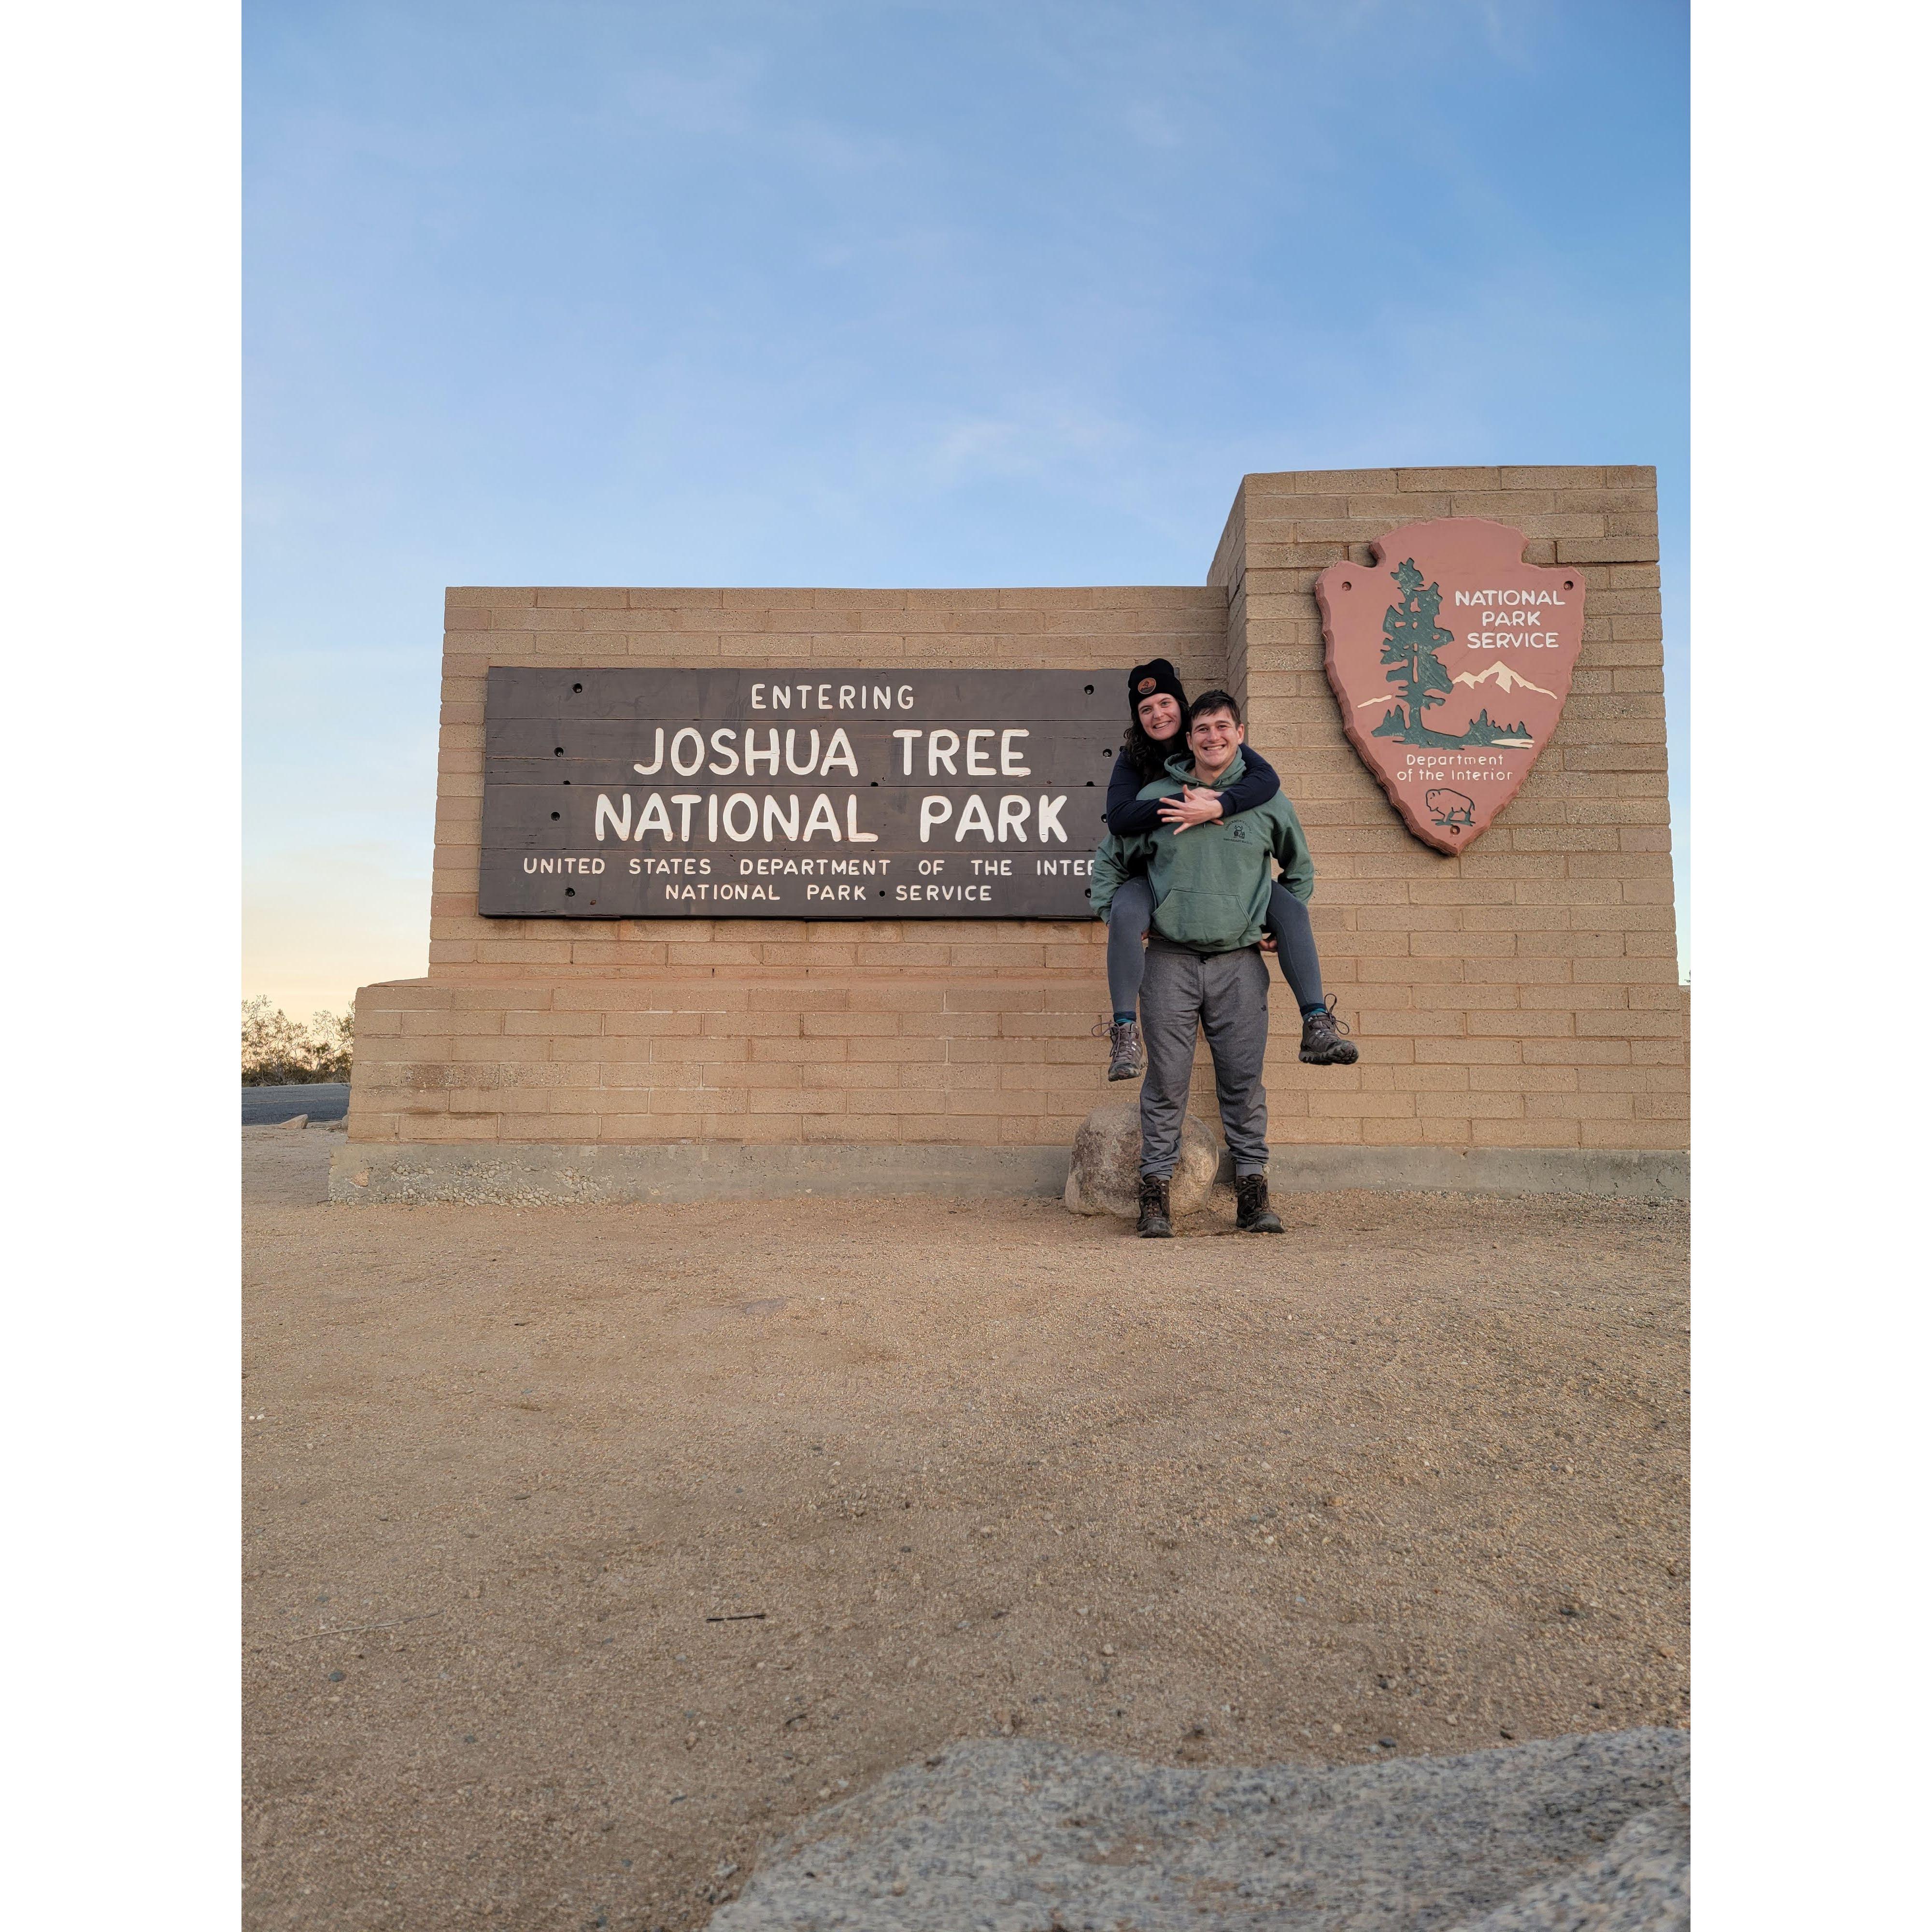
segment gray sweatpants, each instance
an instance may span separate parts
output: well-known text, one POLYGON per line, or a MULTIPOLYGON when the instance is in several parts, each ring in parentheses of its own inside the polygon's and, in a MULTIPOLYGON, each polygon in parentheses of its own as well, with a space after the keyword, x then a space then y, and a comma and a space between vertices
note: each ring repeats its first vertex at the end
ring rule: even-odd
POLYGON ((1139 1006, 1148 1062, 1141 1094, 1142 1174, 1170 1178, 1177 1162, 1195 1054, 1197 1027, 1205 1034, 1214 1063, 1222 1126, 1239 1177, 1265 1173, 1268 1162, 1266 1097, 1262 1078, 1268 1030, 1268 976, 1263 956, 1256 946, 1222 954, 1201 956, 1153 934, 1149 938, 1139 1006))

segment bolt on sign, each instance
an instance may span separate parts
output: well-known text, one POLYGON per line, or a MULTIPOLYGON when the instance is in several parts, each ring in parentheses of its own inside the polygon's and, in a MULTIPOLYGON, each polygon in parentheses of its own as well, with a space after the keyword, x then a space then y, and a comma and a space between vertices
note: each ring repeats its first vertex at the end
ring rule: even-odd
POLYGON ((605 919, 670 917, 1082 919, 1088 916, 1093 855, 1103 831, 1105 789, 1120 736, 1118 694, 1125 668, 1090 673, 867 670, 784 671, 493 667, 488 676, 479 910, 484 916, 605 919))
POLYGON ((1522 531, 1484 519, 1450 518, 1406 524, 1375 541, 1373 565, 1338 564, 1324 570, 1315 585, 1326 642, 1325 666, 1348 737, 1415 836, 1444 854, 1467 850, 1519 790, 1556 727, 1582 646, 1584 585, 1576 566, 1546 568, 1524 563, 1522 531))

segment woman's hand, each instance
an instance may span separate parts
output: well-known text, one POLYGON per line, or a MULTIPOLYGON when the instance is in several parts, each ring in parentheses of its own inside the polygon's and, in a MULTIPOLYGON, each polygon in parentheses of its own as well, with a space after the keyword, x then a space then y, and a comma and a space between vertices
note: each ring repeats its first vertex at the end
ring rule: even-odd
POLYGON ((1160 814, 1164 824, 1172 826, 1178 834, 1195 825, 1217 821, 1223 815, 1220 794, 1212 790, 1190 786, 1178 796, 1166 798, 1160 802, 1160 814))

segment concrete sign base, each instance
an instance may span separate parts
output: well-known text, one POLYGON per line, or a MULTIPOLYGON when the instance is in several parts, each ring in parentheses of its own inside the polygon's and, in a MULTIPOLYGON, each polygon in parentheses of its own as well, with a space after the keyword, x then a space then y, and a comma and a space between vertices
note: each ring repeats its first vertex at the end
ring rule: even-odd
MULTIPOLYGON (((1067 1148, 680 1143, 579 1146, 510 1142, 491 1146, 347 1142, 333 1154, 329 1198, 344 1203, 541 1205, 822 1198, 852 1199, 914 1194, 967 1198, 1064 1198, 1070 1168, 1067 1148)), ((1688 1198, 1689 1156, 1666 1152, 1534 1148, 1462 1150, 1426 1147, 1343 1148, 1279 1145, 1274 1148, 1269 1184, 1275 1196, 1352 1189, 1512 1194, 1564 1192, 1660 1200, 1688 1198)))

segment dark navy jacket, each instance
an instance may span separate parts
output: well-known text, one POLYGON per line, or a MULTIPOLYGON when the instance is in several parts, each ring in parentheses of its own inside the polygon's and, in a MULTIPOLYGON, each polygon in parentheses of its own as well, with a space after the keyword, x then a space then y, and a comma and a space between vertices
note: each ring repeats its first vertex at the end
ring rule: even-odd
MULTIPOLYGON (((1160 816, 1160 797, 1142 800, 1138 795, 1145 782, 1123 748, 1118 755, 1108 790, 1106 817, 1108 831, 1118 838, 1153 833, 1163 824, 1160 816)), ((1281 789, 1278 773, 1251 746, 1243 746, 1240 755, 1246 770, 1239 782, 1222 793, 1223 820, 1262 805, 1276 795, 1281 789)))

